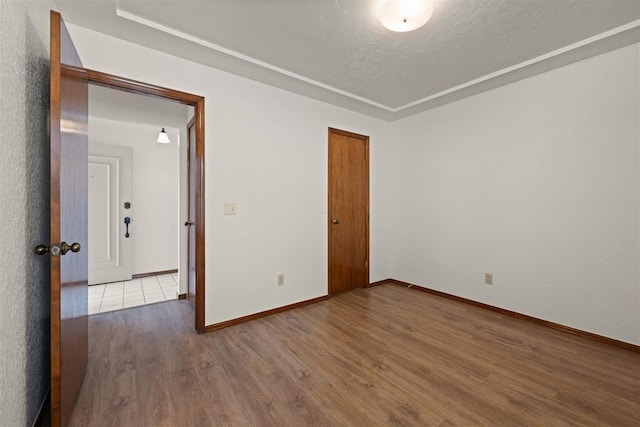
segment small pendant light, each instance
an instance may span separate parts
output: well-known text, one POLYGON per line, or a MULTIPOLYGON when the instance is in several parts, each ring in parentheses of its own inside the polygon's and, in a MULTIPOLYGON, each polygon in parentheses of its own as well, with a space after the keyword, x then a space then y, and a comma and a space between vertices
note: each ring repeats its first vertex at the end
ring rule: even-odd
POLYGON ((162 143, 165 144, 170 143, 170 140, 165 130, 165 128, 162 128, 161 132, 159 134, 157 141, 158 143, 162 143))

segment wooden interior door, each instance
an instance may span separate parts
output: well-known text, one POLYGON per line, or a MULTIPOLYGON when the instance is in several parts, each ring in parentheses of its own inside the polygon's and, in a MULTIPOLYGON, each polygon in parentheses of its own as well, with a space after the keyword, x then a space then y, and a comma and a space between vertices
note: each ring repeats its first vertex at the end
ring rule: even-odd
POLYGON ((49 251, 51 259, 51 421, 53 426, 65 426, 68 422, 84 377, 88 356, 87 280, 88 276, 87 237, 88 137, 88 81, 81 68, 82 64, 60 14, 52 11, 50 19, 51 26, 50 73, 50 162, 51 244, 49 251))
POLYGON ((196 152, 196 125, 194 116, 187 125, 187 140, 188 152, 187 156, 188 190, 188 219, 185 224, 188 228, 188 235, 187 266, 188 270, 187 275, 187 296, 189 302, 195 310, 196 304, 196 231, 195 227, 196 207, 197 171, 196 167, 197 163, 196 152))
POLYGON ((328 233, 329 249, 329 293, 332 294, 366 286, 369 282, 369 154, 369 137, 330 128, 328 144, 329 150, 329 179, 328 186, 329 196, 328 233))

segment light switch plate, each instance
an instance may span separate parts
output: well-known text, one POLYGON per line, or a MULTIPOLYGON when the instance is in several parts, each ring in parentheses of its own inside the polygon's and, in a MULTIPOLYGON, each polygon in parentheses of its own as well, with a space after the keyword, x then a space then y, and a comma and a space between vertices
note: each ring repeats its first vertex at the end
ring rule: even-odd
POLYGON ((224 215, 236 215, 237 213, 237 204, 235 203, 224 203, 224 215))

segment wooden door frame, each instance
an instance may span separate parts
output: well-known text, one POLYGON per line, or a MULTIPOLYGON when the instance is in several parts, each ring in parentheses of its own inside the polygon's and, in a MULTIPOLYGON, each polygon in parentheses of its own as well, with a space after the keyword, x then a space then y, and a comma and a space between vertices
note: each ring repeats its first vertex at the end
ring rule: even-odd
POLYGON ((205 158, 204 154, 205 146, 205 98, 201 96, 162 87, 118 76, 90 69, 62 65, 63 74, 70 75, 83 76, 92 84, 123 91, 167 100, 171 100, 194 107, 194 115, 196 127, 196 164, 192 166, 196 167, 196 210, 195 214, 196 240, 196 296, 195 319, 195 330, 200 333, 205 331, 205 204, 204 196, 205 184, 205 158))
POLYGON ((366 163, 365 167, 366 179, 366 254, 367 261, 366 272, 366 282, 365 286, 369 286, 370 276, 370 183, 369 136, 359 134, 334 128, 328 127, 328 137, 327 141, 328 147, 328 162, 327 160, 328 180, 327 194, 328 200, 327 225, 328 241, 328 294, 333 295, 332 282, 331 262, 332 256, 332 232, 331 223, 333 208, 333 204, 331 196, 332 181, 331 166, 332 145, 330 144, 332 134, 340 135, 363 140, 365 144, 365 155, 366 163))
MULTIPOLYGON (((192 217, 191 206, 191 181, 192 167, 196 167, 191 164, 191 144, 195 144, 197 141, 191 141, 191 136, 190 129, 196 126, 196 116, 194 115, 188 122, 186 127, 187 133, 187 147, 186 151, 187 169, 187 221, 190 221, 192 217)), ((191 226, 189 226, 187 230, 187 276, 186 299, 191 305, 190 292, 190 266, 191 268, 190 260, 191 238, 191 226)), ((197 293, 195 288, 194 290, 195 294, 197 303, 197 293)), ((198 193, 196 187, 196 198, 198 193)), ((195 130, 197 134, 197 128, 195 130)), ((201 333, 203 330, 199 330, 201 333)))

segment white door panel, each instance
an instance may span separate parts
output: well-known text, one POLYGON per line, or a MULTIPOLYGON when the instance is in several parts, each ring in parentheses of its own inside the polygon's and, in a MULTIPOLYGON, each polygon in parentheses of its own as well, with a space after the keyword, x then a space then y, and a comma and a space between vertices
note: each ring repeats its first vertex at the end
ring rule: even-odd
POLYGON ((94 284, 130 280, 132 276, 132 240, 134 234, 130 223, 129 238, 125 236, 126 227, 124 221, 125 216, 133 219, 133 206, 131 198, 132 148, 92 143, 89 147, 89 174, 88 209, 89 227, 88 251, 89 261, 89 285, 94 284), (131 202, 130 208, 125 208, 125 202, 131 202))
POLYGON ((117 262, 117 257, 112 257, 113 240, 117 239, 116 233, 112 233, 111 229, 118 224, 111 223, 118 218, 117 206, 112 206, 110 188, 117 185, 118 159, 112 159, 89 156, 89 228, 91 232, 89 251, 89 263, 94 265, 107 264, 117 262))

